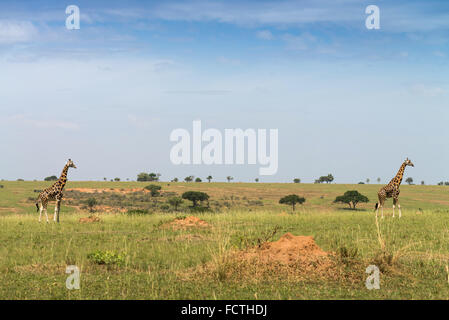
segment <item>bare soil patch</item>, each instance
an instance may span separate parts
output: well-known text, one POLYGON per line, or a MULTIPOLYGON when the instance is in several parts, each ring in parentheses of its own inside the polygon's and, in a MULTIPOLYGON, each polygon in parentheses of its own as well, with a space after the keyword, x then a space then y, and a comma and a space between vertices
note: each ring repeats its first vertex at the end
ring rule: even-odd
POLYGON ((199 217, 192 216, 188 216, 184 218, 176 218, 172 221, 168 223, 164 224, 164 226, 173 228, 174 229, 178 229, 199 228, 205 228, 210 227, 210 224, 205 221, 198 218, 199 217))
POLYGON ((99 222, 102 220, 98 217, 94 216, 90 216, 88 217, 83 217, 79 219, 79 223, 88 223, 99 222))
POLYGON ((149 193, 150 191, 143 188, 134 188, 130 189, 116 188, 70 188, 66 190, 69 191, 77 191, 85 193, 97 193, 108 192, 124 194, 139 192, 149 193))
POLYGON ((244 250, 227 252, 221 256, 217 257, 212 261, 202 265, 189 272, 186 278, 195 279, 209 277, 221 281, 250 281, 254 282, 272 280, 305 281, 321 280, 342 282, 359 283, 364 275, 363 265, 356 261, 342 261, 335 253, 323 251, 315 242, 312 236, 296 236, 290 233, 286 233, 279 240, 272 242, 266 242, 258 246, 244 250))

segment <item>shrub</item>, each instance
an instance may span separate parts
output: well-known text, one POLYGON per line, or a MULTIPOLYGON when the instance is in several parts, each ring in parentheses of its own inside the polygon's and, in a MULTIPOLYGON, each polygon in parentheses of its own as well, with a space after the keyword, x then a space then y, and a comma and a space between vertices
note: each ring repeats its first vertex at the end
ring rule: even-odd
POLYGON ((143 189, 149 190, 151 192, 151 196, 156 197, 154 196, 159 196, 160 194, 161 186, 156 185, 152 184, 147 186, 143 189))
POLYGON ((298 195, 292 194, 290 195, 288 195, 280 199, 279 202, 281 204, 285 204, 292 205, 292 209, 293 211, 295 210, 295 206, 297 203, 301 204, 305 202, 306 199, 303 197, 299 197, 298 195))
POLYGON ((197 177, 195 180, 195 182, 202 182, 201 178, 197 177))
POLYGON ((302 181, 298 178, 296 178, 292 180, 294 181, 292 182, 296 183, 300 183, 302 181))
POLYGON ((5 187, 2 185, 0 185, 0 189, 3 188, 5 187))
POLYGON ((177 210, 179 205, 181 205, 183 201, 182 198, 175 196, 168 198, 168 203, 172 206, 173 206, 175 210, 177 210))
POLYGON ((355 209, 356 209, 356 205, 360 202, 369 202, 369 199, 365 196, 361 194, 357 191, 355 190, 351 190, 353 191, 347 191, 341 196, 337 196, 333 203, 335 203, 339 202, 348 204, 350 208, 355 209))
POLYGON ((44 178, 44 181, 54 181, 58 180, 57 176, 53 175, 54 176, 51 176, 44 178))
POLYGON ((192 201, 193 205, 193 207, 196 207, 198 205, 198 201, 202 202, 209 199, 209 195, 205 194, 207 193, 196 191, 188 191, 182 194, 182 198, 185 199, 192 201))
POLYGON ((124 255, 115 253, 111 251, 102 251, 98 250, 94 252, 87 255, 87 258, 91 261, 96 264, 103 265, 115 265, 120 266, 124 264, 125 262, 125 257, 124 255))
POLYGON ((126 214, 131 215, 145 215, 151 213, 146 209, 130 209, 128 210, 127 210, 126 214))
POLYGON ((90 212, 93 212, 93 208, 98 204, 96 199, 94 198, 91 198, 87 199, 86 203, 89 208, 90 212))

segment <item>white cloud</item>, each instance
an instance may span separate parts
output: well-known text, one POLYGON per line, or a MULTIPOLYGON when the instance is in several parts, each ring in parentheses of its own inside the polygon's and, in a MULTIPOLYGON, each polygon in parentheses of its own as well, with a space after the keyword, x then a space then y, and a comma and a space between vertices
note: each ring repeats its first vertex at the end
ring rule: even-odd
POLYGON ((37 30, 31 22, 25 21, 16 21, 0 20, 0 44, 8 44, 22 42, 27 42, 31 40, 33 36, 37 35, 37 30))
POLYGON ((241 61, 239 59, 235 59, 229 58, 222 56, 221 56, 217 58, 217 62, 228 65, 237 66, 241 64, 241 61))
POLYGON ((316 42, 316 38, 312 35, 309 33, 304 33, 300 35, 298 35, 286 34, 282 36, 282 38, 287 44, 287 49, 292 50, 296 50, 301 51, 309 49, 312 44, 316 42))
POLYGON ((440 87, 436 86, 431 86, 423 84, 416 84, 411 86, 411 91, 416 94, 429 97, 434 97, 439 96, 446 93, 446 92, 447 91, 440 87))
POLYGON ((274 38, 273 34, 268 30, 263 30, 258 32, 257 31, 257 36, 259 39, 268 40, 273 40, 274 38))
POLYGON ((440 51, 435 51, 433 54, 438 57, 443 58, 445 58, 447 56, 444 52, 440 51))
POLYGON ((134 114, 128 114, 127 117, 129 123, 134 126, 141 128, 148 128, 152 126, 160 120, 159 118, 150 118, 141 116, 137 116, 134 114))
POLYGON ((3 119, 10 123, 12 122, 19 123, 32 126, 38 128, 56 128, 74 130, 79 129, 79 125, 77 123, 65 121, 55 120, 40 120, 31 118, 29 115, 20 114, 16 114, 3 119))

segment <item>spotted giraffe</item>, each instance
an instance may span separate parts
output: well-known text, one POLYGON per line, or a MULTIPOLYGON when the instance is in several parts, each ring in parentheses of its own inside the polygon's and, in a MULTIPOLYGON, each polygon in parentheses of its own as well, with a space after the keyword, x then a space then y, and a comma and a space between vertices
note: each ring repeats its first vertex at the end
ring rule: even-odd
POLYGON ((43 190, 39 195, 36 203, 37 211, 40 212, 39 219, 39 223, 41 220, 42 212, 44 211, 46 216, 47 224, 48 222, 47 205, 49 201, 55 200, 56 202, 55 206, 54 221, 59 223, 59 218, 60 204, 63 197, 63 193, 62 192, 65 185, 67 181, 67 174, 69 168, 77 168, 71 159, 69 159, 64 167, 60 177, 57 182, 56 182, 50 187, 43 190))
POLYGON ((386 198, 393 198, 393 218, 395 215, 394 211, 397 203, 399 211, 399 218, 401 218, 401 208, 398 199, 400 192, 399 188, 403 178, 403 176, 406 166, 410 166, 414 167, 414 164, 407 158, 403 163, 395 177, 385 186, 380 189, 378 193, 379 202, 375 204, 376 216, 377 217, 380 206, 383 218, 384 217, 383 213, 383 209, 386 198))

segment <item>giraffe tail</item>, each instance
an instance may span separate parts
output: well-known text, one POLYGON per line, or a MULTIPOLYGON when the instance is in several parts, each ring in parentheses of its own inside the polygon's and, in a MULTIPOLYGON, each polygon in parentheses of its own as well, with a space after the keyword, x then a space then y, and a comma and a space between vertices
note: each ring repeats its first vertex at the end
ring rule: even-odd
POLYGON ((374 211, 378 209, 379 205, 379 203, 376 203, 375 206, 374 211))
POLYGON ((39 212, 39 206, 37 202, 36 201, 37 212, 39 212))

